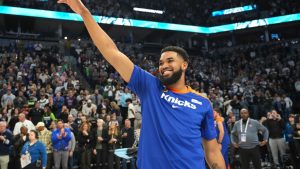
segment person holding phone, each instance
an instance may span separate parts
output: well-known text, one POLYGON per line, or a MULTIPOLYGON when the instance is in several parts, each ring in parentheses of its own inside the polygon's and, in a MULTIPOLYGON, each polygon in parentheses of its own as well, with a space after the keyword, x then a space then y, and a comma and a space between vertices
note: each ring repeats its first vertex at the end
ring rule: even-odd
MULTIPOLYGON (((273 160, 275 167, 280 167, 279 158, 278 159, 279 152, 281 158, 286 154, 285 149, 286 151, 286 145, 284 137, 284 133, 285 125, 284 121, 276 110, 272 110, 269 114, 268 112, 268 116, 267 120, 264 121, 263 124, 269 131, 269 144, 271 151, 273 160)), ((282 158, 281 161, 283 160, 282 158)))

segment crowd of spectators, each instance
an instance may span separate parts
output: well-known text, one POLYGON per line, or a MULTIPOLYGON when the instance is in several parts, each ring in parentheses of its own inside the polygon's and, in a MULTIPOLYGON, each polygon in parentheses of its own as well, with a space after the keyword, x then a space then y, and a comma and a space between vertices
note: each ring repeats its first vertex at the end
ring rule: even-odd
MULTIPOLYGON (((107 0, 100 1, 90 0, 83 0, 83 1, 91 11, 95 15, 109 16, 126 18, 147 20, 176 23, 206 26, 211 26, 229 23, 238 22, 255 19, 297 13, 300 11, 300 5, 298 1, 289 1, 287 2, 282 0, 272 1, 262 1, 250 0, 238 1, 234 0, 228 1, 213 1, 207 0, 203 1, 185 0, 169 1, 171 0, 158 0, 150 1, 144 0, 140 1, 134 0, 115 0, 111 1, 107 0), (256 4, 257 8, 256 10, 247 12, 215 17, 211 16, 213 11, 226 9, 248 5, 253 5, 256 4), (134 7, 149 8, 164 11, 163 15, 139 12, 133 10, 134 7)), ((10 0, 2 2, 6 5, 40 9, 60 11, 66 11, 70 12, 70 9, 63 5, 59 5, 54 1, 28 0, 29 1, 10 0)))
MULTIPOLYGON (((68 160, 70 166, 79 165, 83 168, 91 165, 93 156, 98 159, 95 164, 99 166, 117 167, 126 166, 127 161, 122 161, 113 154, 114 149, 122 147, 132 147, 138 138, 142 114, 138 98, 128 90, 118 74, 101 56, 97 50, 90 42, 80 41, 74 41, 71 45, 71 52, 76 58, 89 83, 94 87, 90 90, 86 87, 80 86, 77 73, 72 70, 68 62, 60 52, 58 46, 50 46, 37 42, 28 42, 24 43, 18 42, 0 47, 1 68, 0 85, 1 107, 0 120, 8 123, 8 128, 15 137, 33 130, 37 127, 39 132, 43 134, 45 128, 53 132, 46 145, 48 158, 55 154, 54 159, 48 159, 48 164, 59 168, 59 160, 69 158, 61 164, 64 169, 68 160), (64 149, 60 149, 56 145, 57 139, 66 138, 64 149), (68 153, 58 158, 57 152, 66 149, 68 153), (22 132, 24 125, 27 130, 22 132), (75 149, 75 142, 79 148, 75 149)), ((234 123, 240 119, 239 113, 242 108, 248 108, 252 119, 259 120, 268 127, 265 120, 272 117, 269 112, 273 109, 277 112, 285 127, 284 132, 287 133, 285 140, 298 148, 293 136, 298 137, 300 128, 299 124, 300 62, 300 57, 297 46, 287 42, 272 42, 261 44, 205 52, 190 57, 191 62, 187 73, 187 84, 210 99, 214 108, 220 110, 225 118, 229 133, 234 123)), ((117 43, 118 48, 126 54, 138 65, 153 74, 157 75, 157 56, 149 56, 143 53, 143 44, 137 43, 117 43)), ((21 148, 15 145, 15 149, 11 156, 20 154, 21 148)), ((299 150, 292 155, 297 160, 299 150)), ((274 158, 274 164, 278 164, 280 160, 274 158)))

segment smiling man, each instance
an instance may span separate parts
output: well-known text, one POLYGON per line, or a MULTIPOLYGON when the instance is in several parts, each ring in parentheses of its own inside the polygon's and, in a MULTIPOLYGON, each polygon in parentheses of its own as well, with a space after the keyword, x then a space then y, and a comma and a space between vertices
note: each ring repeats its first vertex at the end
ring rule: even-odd
POLYGON ((118 71, 123 79, 127 82, 130 89, 140 97, 143 116, 143 121, 139 145, 137 165, 139 169, 196 169, 205 169, 204 154, 209 165, 214 169, 225 169, 225 164, 216 140, 216 133, 214 129, 214 123, 212 107, 208 99, 204 98, 189 87, 185 85, 185 75, 188 65, 188 55, 186 51, 179 47, 168 46, 162 50, 159 65, 160 78, 155 77, 149 73, 134 65, 128 57, 118 50, 115 44, 112 40, 100 27, 95 21, 89 11, 80 0, 59 0, 58 3, 64 3, 70 6, 72 10, 81 16, 93 41, 106 60, 118 71), (203 153, 202 145, 205 152, 203 153))

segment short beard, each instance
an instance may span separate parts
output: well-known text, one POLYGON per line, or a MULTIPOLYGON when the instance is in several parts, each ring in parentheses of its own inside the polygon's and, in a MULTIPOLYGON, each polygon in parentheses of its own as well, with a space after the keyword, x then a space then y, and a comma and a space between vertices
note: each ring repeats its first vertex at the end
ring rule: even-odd
POLYGON ((181 77, 183 73, 182 69, 180 68, 178 71, 174 72, 172 76, 170 77, 164 77, 161 75, 159 76, 160 82, 164 85, 168 86, 169 85, 176 84, 174 83, 178 82, 181 77))

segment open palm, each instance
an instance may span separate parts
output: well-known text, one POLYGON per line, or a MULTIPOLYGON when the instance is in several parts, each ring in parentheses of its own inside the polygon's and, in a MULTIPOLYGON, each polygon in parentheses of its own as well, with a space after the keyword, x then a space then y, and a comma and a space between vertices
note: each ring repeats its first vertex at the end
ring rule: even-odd
POLYGON ((79 14, 81 14, 84 10, 85 6, 84 5, 81 1, 82 0, 58 0, 57 3, 62 3, 66 4, 75 12, 79 14))

